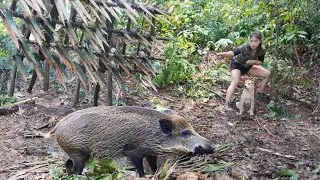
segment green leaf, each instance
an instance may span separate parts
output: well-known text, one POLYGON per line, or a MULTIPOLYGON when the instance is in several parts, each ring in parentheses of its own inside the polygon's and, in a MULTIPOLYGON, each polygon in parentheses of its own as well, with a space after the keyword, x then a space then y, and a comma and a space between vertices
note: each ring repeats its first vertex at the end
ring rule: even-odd
POLYGON ((217 171, 224 170, 227 168, 232 167, 230 166, 234 165, 234 163, 230 163, 222 161, 218 161, 218 162, 214 164, 210 164, 206 165, 205 169, 203 170, 206 172, 213 172, 217 171))
POLYGON ((301 118, 302 117, 300 113, 299 113, 297 114, 296 114, 294 118, 297 119, 301 118))
POLYGON ((304 31, 298 31, 298 33, 302 34, 307 35, 308 33, 304 31))
POLYGON ((306 37, 306 36, 299 34, 298 36, 305 39, 306 37))
POLYGON ((290 177, 290 180, 298 180, 298 177, 294 171, 290 169, 282 169, 278 172, 278 176, 283 177, 290 177))
POLYGON ((292 34, 288 37, 287 38, 288 41, 292 40, 295 36, 295 34, 292 34))

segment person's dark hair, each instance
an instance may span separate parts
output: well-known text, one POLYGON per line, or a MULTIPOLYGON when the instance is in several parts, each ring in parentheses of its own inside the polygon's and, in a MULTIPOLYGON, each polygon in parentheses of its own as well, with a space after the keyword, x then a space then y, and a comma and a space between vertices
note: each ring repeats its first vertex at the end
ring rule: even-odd
POLYGON ((249 37, 251 38, 254 37, 260 40, 261 42, 258 48, 261 50, 264 49, 262 38, 262 33, 261 35, 260 31, 255 31, 251 33, 249 37))

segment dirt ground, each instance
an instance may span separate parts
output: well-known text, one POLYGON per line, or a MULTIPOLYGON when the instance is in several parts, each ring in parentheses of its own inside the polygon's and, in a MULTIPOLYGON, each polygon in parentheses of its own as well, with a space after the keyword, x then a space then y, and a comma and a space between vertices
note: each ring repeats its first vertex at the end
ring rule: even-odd
MULTIPOLYGON (((267 103, 258 102, 255 118, 248 115, 237 116, 233 113, 225 114, 221 111, 222 101, 219 97, 205 102, 199 102, 191 99, 171 96, 169 90, 162 90, 157 93, 138 93, 129 95, 129 105, 152 106, 156 104, 171 108, 189 120, 199 134, 212 140, 217 144, 232 144, 231 148, 218 157, 227 162, 231 162, 235 164, 226 170, 218 172, 211 179, 275 179, 280 169, 288 168, 294 171, 300 179, 320 179, 316 171, 320 164, 320 118, 315 115, 311 115, 312 109, 304 103, 294 101, 287 106, 289 118, 284 120, 263 119, 262 115, 268 112, 266 107, 267 103), (299 112, 300 116, 293 118, 299 112)), ((61 154, 54 140, 46 139, 37 136, 36 132, 47 133, 60 118, 76 110, 72 105, 72 94, 64 93, 51 88, 49 94, 39 91, 30 95, 25 93, 17 93, 23 99, 38 97, 33 103, 26 103, 20 106, 20 110, 15 114, 0 117, 0 179, 52 179, 52 165, 63 166, 61 159, 61 154)), ((90 96, 82 98, 82 104, 77 109, 85 108, 90 106, 90 96)), ((103 105, 103 100, 98 102, 103 105)))

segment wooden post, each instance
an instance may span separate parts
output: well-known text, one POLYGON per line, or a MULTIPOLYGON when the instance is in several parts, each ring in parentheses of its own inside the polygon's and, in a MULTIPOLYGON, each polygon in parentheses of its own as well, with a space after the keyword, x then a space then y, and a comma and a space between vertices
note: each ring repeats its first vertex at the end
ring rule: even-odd
POLYGON ((99 96, 100 86, 98 82, 95 87, 94 95, 93 100, 93 106, 98 106, 98 100, 99 96))
POLYGON ((15 87, 15 82, 16 78, 17 68, 16 58, 22 58, 18 55, 16 55, 13 57, 12 66, 13 67, 10 77, 10 84, 8 88, 8 96, 11 97, 13 96, 15 87))
POLYGON ((30 82, 29 85, 27 92, 30 93, 32 93, 32 90, 36 80, 37 76, 37 74, 35 70, 33 70, 32 73, 32 77, 30 82))
POLYGON ((80 78, 76 78, 76 86, 74 94, 74 100, 73 107, 76 107, 79 103, 80 88, 80 78))
POLYGON ((49 75, 50 71, 49 73, 50 69, 49 64, 47 61, 44 61, 44 67, 45 71, 43 85, 44 90, 46 93, 49 89, 49 83, 50 73, 49 75))
MULTIPOLYGON (((106 93, 106 104, 107 106, 111 106, 112 104, 112 88, 113 90, 112 83, 112 72, 107 71, 105 66, 99 59, 99 69, 98 69, 101 73, 105 73, 107 74, 106 83, 106 88, 107 86, 106 93)), ((93 100, 93 105, 96 106, 98 105, 98 100, 100 88, 100 86, 97 82, 95 89, 93 100)), ((111 47, 112 47, 112 32, 109 32, 108 34, 107 41, 109 45, 110 47, 108 47, 109 46, 104 45, 106 52, 110 52, 110 48, 111 47)), ((107 28, 112 28, 112 30, 114 26, 113 26, 115 18, 115 17, 111 16, 113 15, 109 13, 108 14, 110 17, 112 22, 109 22, 109 20, 106 20, 106 24, 107 28)))
POLYGON ((106 98, 107 96, 106 100, 106 104, 107 106, 111 106, 112 104, 112 90, 113 86, 112 81, 112 72, 108 71, 105 73, 107 74, 106 83, 107 81, 106 98))

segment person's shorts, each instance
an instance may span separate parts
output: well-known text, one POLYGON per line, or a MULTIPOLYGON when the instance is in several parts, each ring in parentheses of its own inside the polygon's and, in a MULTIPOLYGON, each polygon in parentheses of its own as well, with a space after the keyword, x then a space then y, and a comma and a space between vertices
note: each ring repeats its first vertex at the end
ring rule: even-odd
POLYGON ((229 71, 232 71, 234 69, 239 69, 241 73, 242 74, 246 74, 252 66, 245 67, 239 63, 237 62, 233 59, 232 58, 231 65, 231 70, 229 71))

